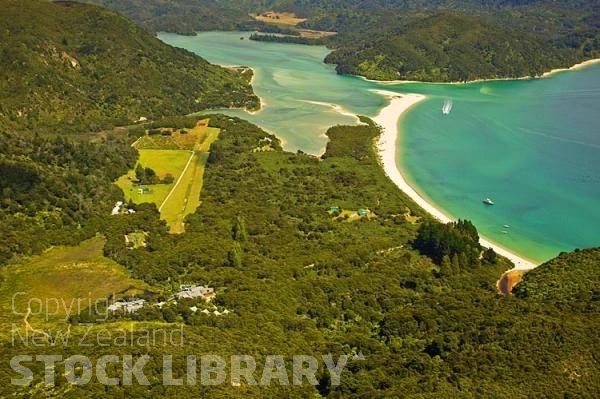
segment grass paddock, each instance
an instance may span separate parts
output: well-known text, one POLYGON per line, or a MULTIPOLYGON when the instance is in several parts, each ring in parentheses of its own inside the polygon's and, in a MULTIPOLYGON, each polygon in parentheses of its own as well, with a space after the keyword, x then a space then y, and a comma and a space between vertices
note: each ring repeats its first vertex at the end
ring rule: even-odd
POLYGON ((156 204, 160 211, 162 219, 166 220, 171 233, 181 233, 185 231, 184 220, 187 215, 193 213, 200 204, 200 195, 203 183, 203 175, 211 144, 217 139, 220 129, 208 127, 208 121, 204 121, 193 128, 182 133, 174 130, 170 135, 146 135, 139 139, 135 145, 140 154, 138 164, 152 168, 161 179, 170 174, 176 179, 170 184, 144 185, 150 191, 146 193, 139 193, 140 186, 134 183, 135 175, 135 169, 129 171, 126 175, 119 178, 116 183, 124 192, 126 201, 130 200, 136 203, 150 202, 156 204))

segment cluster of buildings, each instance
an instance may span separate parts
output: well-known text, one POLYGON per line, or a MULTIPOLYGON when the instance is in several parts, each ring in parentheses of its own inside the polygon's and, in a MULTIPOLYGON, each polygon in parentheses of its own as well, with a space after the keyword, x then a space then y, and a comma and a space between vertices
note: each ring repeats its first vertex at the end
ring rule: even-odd
MULTIPOLYGON (((180 291, 170 298, 168 302, 174 301, 177 299, 201 299, 208 302, 215 298, 216 294, 214 288, 201 285, 181 285, 180 291)), ((147 302, 146 300, 133 297, 126 299, 122 298, 118 299, 108 307, 108 311, 115 313, 116 312, 121 312, 125 314, 132 314, 143 308, 147 302)), ((222 315, 229 314, 228 310, 221 312, 217 310, 211 311, 205 309, 200 312, 206 314, 222 315)), ((195 305, 189 309, 195 313, 198 309, 195 305)), ((156 304, 160 307, 165 304, 165 302, 156 304)))
POLYGON ((130 314, 135 313, 145 305, 146 301, 142 299, 132 297, 132 298, 125 299, 121 298, 117 300, 112 304, 108 307, 108 311, 114 312, 121 311, 126 314, 130 314))
POLYGON ((179 292, 175 295, 179 299, 186 299, 201 298, 207 301, 212 300, 216 295, 213 288, 205 286, 199 285, 182 285, 179 292))

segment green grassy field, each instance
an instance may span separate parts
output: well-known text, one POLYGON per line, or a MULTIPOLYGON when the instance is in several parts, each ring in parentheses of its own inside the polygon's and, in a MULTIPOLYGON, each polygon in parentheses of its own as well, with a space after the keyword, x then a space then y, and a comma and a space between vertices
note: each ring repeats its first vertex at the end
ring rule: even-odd
POLYGON ((157 174, 161 178, 162 178, 169 173, 176 177, 178 176, 185 166, 190 156, 190 152, 185 150, 173 150, 151 149, 140 150, 140 155, 139 162, 145 167, 151 167, 157 174))
POLYGON ((185 173, 180 183, 173 191, 167 202, 163 206, 161 210, 161 215, 167 222, 170 228, 170 233, 181 233, 185 231, 184 220, 187 215, 193 213, 201 203, 200 199, 200 195, 203 183, 203 178, 206 162, 208 158, 210 146, 216 139, 219 133, 219 129, 213 128, 205 128, 206 134, 203 136, 203 140, 197 142, 195 146, 195 153, 194 158, 185 173))
MULTIPOLYGON (((145 167, 149 167, 153 169, 162 180, 169 173, 177 179, 188 162, 190 155, 190 151, 177 150, 144 149, 139 151, 140 155, 138 163, 145 167)), ((126 201, 132 200, 135 203, 150 202, 160 206, 173 187, 175 182, 171 184, 164 184, 144 185, 151 191, 148 193, 140 194, 138 191, 139 187, 132 182, 135 177, 135 169, 128 171, 128 174, 118 179, 116 183, 124 192, 126 201)))
POLYGON ((166 221, 170 228, 170 233, 180 233, 184 232, 183 220, 185 216, 195 210, 199 204, 199 192, 198 199, 192 198, 191 192, 191 188, 195 186, 201 186, 202 182, 196 178, 196 171, 204 167, 200 164, 198 155, 194 155, 194 157, 183 175, 180 183, 173 190, 167 201, 163 205, 161 209, 161 217, 166 221), (193 202, 198 203, 193 207, 193 202), (191 211, 186 212, 187 209, 191 211))
POLYGON ((144 136, 134 144, 140 153, 139 165, 152 168, 157 174, 159 178, 163 178, 167 174, 174 176, 175 180, 172 184, 160 184, 143 186, 149 189, 149 193, 140 194, 138 185, 133 182, 135 175, 134 170, 130 170, 128 174, 118 179, 116 183, 124 192, 126 201, 131 200, 135 203, 151 202, 156 204, 160 211, 162 218, 168 223, 171 233, 181 233, 185 232, 184 220, 187 215, 192 213, 199 207, 205 165, 208 158, 210 146, 218 137, 219 129, 202 126, 198 126, 183 134, 175 132, 170 136, 144 136), (188 164, 193 150, 193 158, 188 164))
MULTIPOLYGON (((0 322, 8 324, 14 323, 18 326, 22 326, 25 312, 30 304, 32 314, 28 321, 33 325, 41 327, 58 324, 65 324, 66 310, 73 302, 72 315, 80 302, 80 309, 87 309, 90 300, 92 304, 99 298, 107 298, 114 294, 137 294, 148 288, 146 283, 130 278, 126 269, 102 255, 102 250, 105 240, 99 237, 85 241, 74 247, 55 247, 38 256, 34 256, 19 263, 8 266, 3 271, 3 280, 0 286, 0 322), (55 314, 46 319, 46 310, 55 314), (41 303, 43 311, 36 315, 40 309, 41 303)), ((4 328, 0 334, 4 338, 10 335, 10 329, 4 328)))

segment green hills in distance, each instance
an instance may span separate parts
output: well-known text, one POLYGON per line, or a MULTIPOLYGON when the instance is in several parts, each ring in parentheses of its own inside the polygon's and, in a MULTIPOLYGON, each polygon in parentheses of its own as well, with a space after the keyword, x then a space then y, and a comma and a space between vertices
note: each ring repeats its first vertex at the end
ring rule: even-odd
MULTIPOLYGON (((131 17, 138 15, 142 28, 111 11, 74 2, 4 1, 0 17, 0 326, 0 397, 111 398, 115 397, 340 398, 597 398, 600 391, 600 291, 599 248, 564 253, 527 274, 511 296, 500 297, 495 282, 511 264, 491 251, 481 251, 476 228, 467 221, 444 225, 437 223, 385 177, 373 145, 381 131, 370 119, 361 117, 363 125, 330 127, 326 152, 320 157, 284 151, 277 137, 242 119, 215 114, 190 117, 185 115, 208 107, 258 107, 248 74, 215 66, 192 54, 157 41, 149 30, 191 31, 213 11, 212 28, 266 27, 247 18, 247 13, 259 8, 288 10, 310 18, 306 26, 340 31, 331 41, 343 72, 363 71, 384 79, 398 64, 422 78, 457 79, 470 75, 526 72, 505 60, 523 59, 522 65, 552 65, 596 55, 594 1, 505 1, 483 2, 471 1, 253 1, 102 1, 131 17), (125 203, 113 216, 114 206, 125 194, 113 183, 135 167, 141 155, 133 144, 151 141, 155 146, 196 143, 193 130, 205 131, 204 165, 199 209, 185 216, 185 233, 171 234, 155 203, 125 203), (320 355, 350 355, 339 386, 334 386, 322 367, 316 375, 317 385, 282 386, 275 382, 267 387, 226 383, 215 386, 162 385, 162 355, 172 355, 174 376, 185 379, 187 354, 252 355, 256 360, 259 379, 266 355, 281 354, 287 361, 297 354, 320 355), (150 357, 144 369, 151 386, 103 385, 95 378, 81 387, 68 383, 64 358, 85 355, 94 362, 108 355, 150 357), (136 314, 116 313, 101 321, 103 309, 85 307, 76 314, 34 315, 25 319, 11 308, 17 290, 41 300, 138 296, 151 303, 136 314), (181 329, 185 332, 185 345, 78 345, 81 339, 128 331, 136 341, 146 329, 181 329), (9 381, 20 376, 9 364, 14 355, 63 354, 55 369, 56 385, 44 384, 45 363, 23 361, 35 374, 30 385, 16 386, 9 381), (40 337, 41 346, 12 341, 11 334, 30 328, 71 333, 69 346, 40 337), (166 301, 185 283, 208 284, 217 296, 211 303, 192 299, 166 301), (543 38, 562 21, 564 27, 543 38), (557 39, 571 37, 570 47, 557 39), (529 35, 517 34, 531 24, 529 35), (541 17, 533 25, 535 9, 541 17), (131 125, 142 116, 149 120, 131 125)), ((124 378, 120 363, 109 368, 110 377, 124 378)), ((25 310, 26 295, 16 303, 25 310)))
POLYGON ((93 131, 113 125, 129 125, 141 117, 152 119, 162 116, 186 114, 211 107, 258 107, 258 100, 249 84, 251 76, 210 64, 192 53, 166 45, 141 28, 121 16, 100 7, 69 2, 15 1, 3 2, 0 17, 0 68, 2 75, 0 82, 0 126, 13 129, 28 129, 51 128, 57 131, 93 131))
MULTIPOLYGON (((539 75, 554 68, 565 67, 600 55, 600 2, 575 0, 557 2, 549 0, 520 1, 516 0, 495 1, 403 0, 375 1, 349 0, 324 1, 316 0, 229 1, 177 0, 166 3, 159 0, 141 1, 87 0, 120 12, 152 31, 164 31, 187 34, 205 30, 255 30, 277 33, 296 34, 289 26, 268 24, 252 20, 247 13, 262 13, 270 10, 294 13, 308 19, 297 27, 338 32, 337 35, 315 40, 319 44, 325 44, 333 50, 325 62, 336 64, 338 73, 354 74, 377 80, 463 81, 487 78, 512 78, 539 75)), ((311 42, 304 38, 279 38, 283 41, 311 42)))

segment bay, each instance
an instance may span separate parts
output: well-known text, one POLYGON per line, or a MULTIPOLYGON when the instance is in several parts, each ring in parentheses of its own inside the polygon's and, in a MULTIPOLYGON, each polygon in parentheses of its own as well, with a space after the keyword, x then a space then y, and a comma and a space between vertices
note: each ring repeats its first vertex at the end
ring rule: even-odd
POLYGON ((249 33, 231 32, 205 32, 193 37, 162 33, 158 38, 172 45, 188 49, 217 64, 250 66, 255 70, 254 89, 267 105, 253 116, 242 110, 219 110, 246 119, 281 137, 286 150, 319 154, 323 152, 327 141, 325 131, 332 125, 358 123, 351 114, 374 116, 388 103, 385 98, 370 91, 376 89, 407 93, 424 93, 428 98, 403 115, 399 122, 401 131, 398 141, 397 163, 402 173, 420 195, 452 217, 472 219, 482 235, 524 257, 540 262, 555 256, 561 251, 600 245, 600 92, 600 64, 576 71, 562 72, 545 79, 482 82, 467 84, 432 84, 420 83, 388 84, 367 81, 357 77, 336 75, 334 68, 321 62, 329 50, 323 47, 248 41, 249 33), (452 100, 453 108, 447 116, 441 110, 445 100, 452 100), (487 206, 481 202, 487 196, 494 200, 495 206, 487 206))

